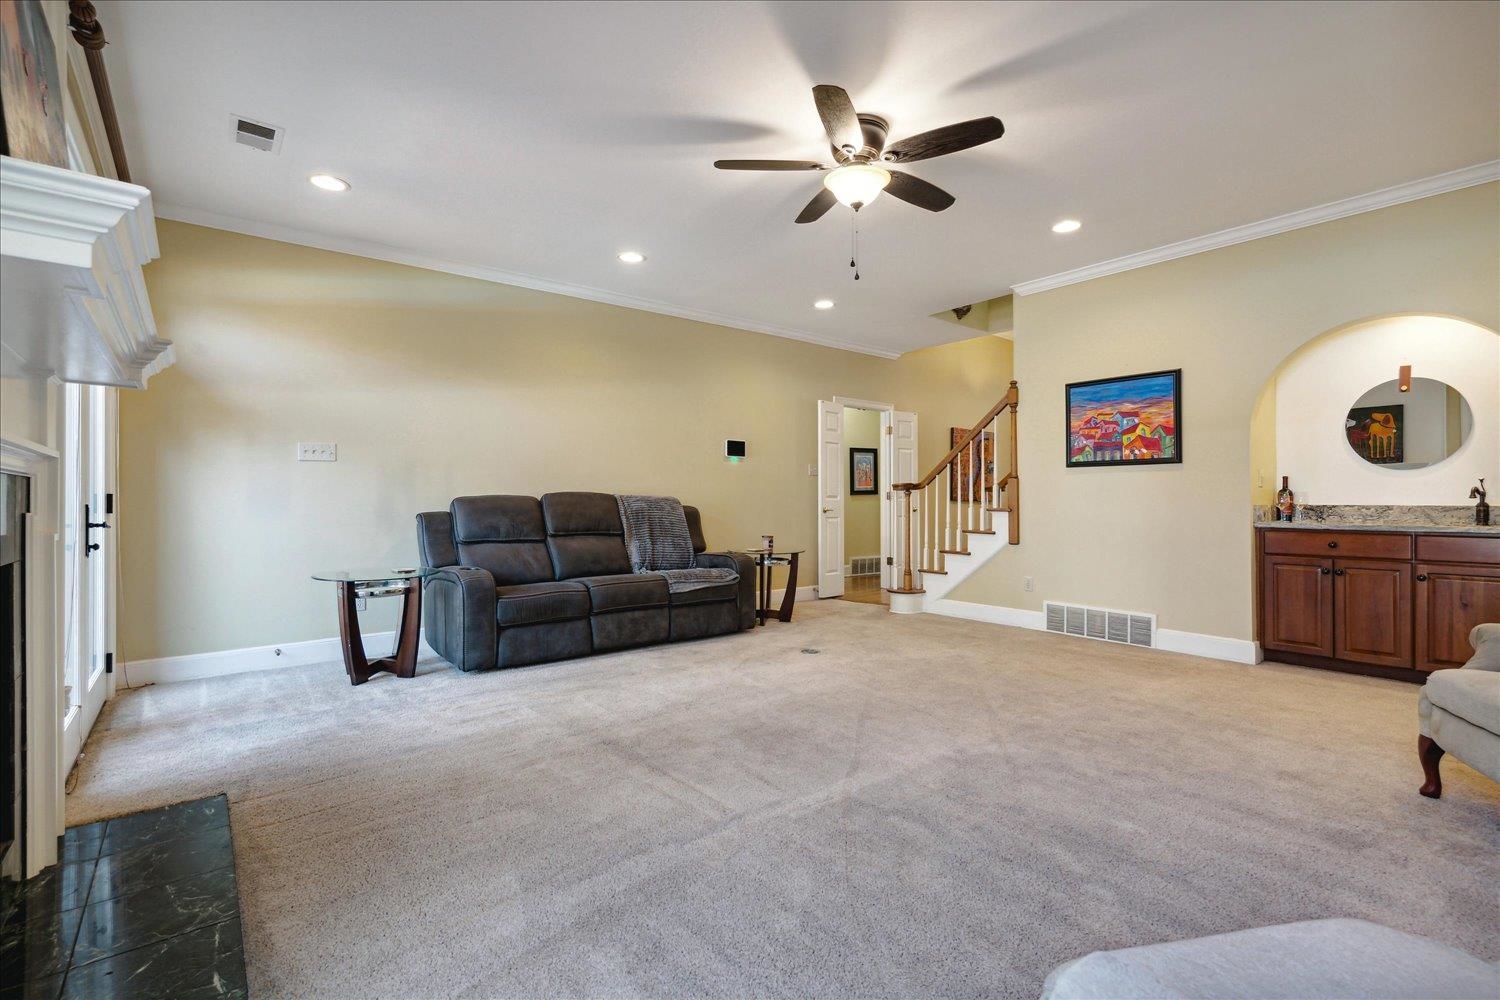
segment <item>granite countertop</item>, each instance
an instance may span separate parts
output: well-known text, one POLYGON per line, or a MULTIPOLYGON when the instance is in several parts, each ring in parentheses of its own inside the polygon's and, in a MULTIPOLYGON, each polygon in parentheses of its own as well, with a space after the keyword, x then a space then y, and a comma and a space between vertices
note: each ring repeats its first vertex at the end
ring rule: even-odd
POLYGON ((1254 527, 1300 530, 1324 530, 1486 536, 1500 535, 1500 525, 1479 526, 1474 523, 1474 508, 1464 506, 1406 505, 1308 505, 1297 507, 1297 519, 1291 522, 1277 521, 1275 507, 1257 505, 1253 512, 1254 527))
POLYGON ((1258 528, 1301 530, 1376 532, 1422 534, 1500 536, 1500 526, 1412 524, 1380 523, 1340 523, 1305 521, 1284 522, 1256 519, 1253 525, 1258 528))

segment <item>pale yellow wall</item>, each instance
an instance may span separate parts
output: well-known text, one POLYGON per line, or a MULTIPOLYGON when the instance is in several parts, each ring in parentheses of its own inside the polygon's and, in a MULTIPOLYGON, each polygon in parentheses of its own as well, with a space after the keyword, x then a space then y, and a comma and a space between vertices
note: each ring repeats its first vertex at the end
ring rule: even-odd
POLYGON ((845 407, 844 416, 843 480, 845 488, 845 563, 857 556, 880 556, 880 494, 854 496, 848 493, 849 448, 879 448, 882 414, 878 411, 845 407))
POLYGON ((1282 360, 1313 337, 1358 320, 1399 313, 1451 314, 1496 329, 1500 317, 1500 185, 1493 183, 1016 299, 1015 374, 1021 385, 1020 470, 1024 494, 1021 547, 1003 552, 955 590, 954 599, 1035 610, 1050 598, 1159 613, 1161 627, 1243 639, 1252 639, 1251 414, 1261 390, 1282 360), (1182 464, 1134 468, 1065 469, 1063 396, 1067 382, 1176 367, 1183 368, 1182 464), (1034 591, 1023 590, 1024 576, 1035 578, 1034 591))
POLYGON ((1277 402, 1276 381, 1273 376, 1266 384, 1252 408, 1250 439, 1251 471, 1251 503, 1255 505, 1270 505, 1275 503, 1281 476, 1277 463, 1277 402))
MULTIPOLYGON (((123 657, 136 660, 336 635, 332 589, 307 579, 314 570, 366 564, 411 565, 416 558, 414 513, 445 508, 454 495, 585 490, 670 493, 700 507, 711 546, 749 546, 771 532, 782 546, 805 548, 802 584, 815 581, 816 480, 806 474, 816 457, 816 401, 839 395, 884 400, 920 413, 922 459, 942 454, 948 425, 974 419, 998 399, 1011 376, 1009 343, 991 336, 888 360, 602 304, 165 221, 158 226, 163 256, 145 271, 159 329, 176 344, 177 364, 153 378, 148 392, 121 394, 121 536, 124 559, 123 657), (335 441, 340 459, 332 464, 294 462, 298 441, 335 441), (722 458, 724 438, 746 438, 749 461, 731 465, 722 458)), ((393 628, 393 607, 375 601, 368 628, 393 628)))

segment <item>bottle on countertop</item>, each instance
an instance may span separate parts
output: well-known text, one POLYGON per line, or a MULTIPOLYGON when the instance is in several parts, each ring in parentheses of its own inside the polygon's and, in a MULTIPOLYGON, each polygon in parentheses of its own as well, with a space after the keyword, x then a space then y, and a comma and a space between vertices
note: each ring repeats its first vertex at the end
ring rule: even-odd
POLYGON ((1276 504, 1277 510, 1277 520, 1290 523, 1294 519, 1295 507, 1295 496, 1289 485, 1289 476, 1283 476, 1280 489, 1277 494, 1276 504))

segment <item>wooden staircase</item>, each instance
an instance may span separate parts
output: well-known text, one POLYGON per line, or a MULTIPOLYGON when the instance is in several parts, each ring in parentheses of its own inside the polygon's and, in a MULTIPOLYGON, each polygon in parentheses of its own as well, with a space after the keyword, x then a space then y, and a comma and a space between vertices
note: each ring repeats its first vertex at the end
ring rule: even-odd
POLYGON ((1018 384, 1012 380, 1006 395, 979 420, 924 477, 915 482, 893 484, 892 489, 904 498, 906 515, 904 519, 901 586, 890 589, 892 612, 917 612, 935 596, 943 596, 1005 545, 1020 544, 1020 485, 1016 454, 1018 384), (1002 423, 1008 428, 1009 468, 1002 476, 995 465, 1002 423), (1001 421, 1008 410, 1010 419, 1001 421))

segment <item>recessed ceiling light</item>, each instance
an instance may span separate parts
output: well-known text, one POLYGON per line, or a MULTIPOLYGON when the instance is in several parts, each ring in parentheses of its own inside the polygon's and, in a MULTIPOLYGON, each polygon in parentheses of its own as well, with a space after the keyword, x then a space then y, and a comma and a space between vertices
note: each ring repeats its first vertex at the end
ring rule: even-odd
POLYGON ((628 264, 636 264, 644 262, 646 258, 644 254, 638 251, 632 250, 626 250, 617 254, 617 259, 628 264))
POLYGON ((1060 234, 1064 234, 1076 232, 1081 228, 1081 222, 1073 219, 1066 219, 1058 222, 1052 226, 1052 232, 1060 234))
POLYGON ((814 302, 814 308, 821 310, 828 310, 833 308, 835 304, 833 300, 829 299, 820 299, 814 302))
POLYGON ((316 187, 327 192, 344 192, 349 190, 351 186, 346 180, 330 174, 322 173, 317 173, 310 176, 309 181, 316 187))

